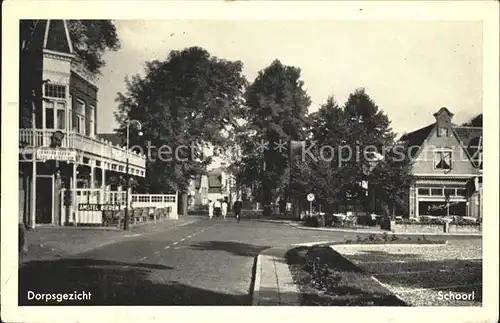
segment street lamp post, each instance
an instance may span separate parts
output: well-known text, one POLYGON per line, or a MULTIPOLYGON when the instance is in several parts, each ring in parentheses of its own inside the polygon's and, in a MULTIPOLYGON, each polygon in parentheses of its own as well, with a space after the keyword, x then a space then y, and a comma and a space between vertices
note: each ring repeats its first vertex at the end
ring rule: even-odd
MULTIPOLYGON (((353 137, 354 137, 354 145, 356 153, 356 164, 358 161, 358 141, 359 143, 358 135, 359 131, 358 126, 364 123, 362 116, 357 116, 355 117, 351 117, 351 121, 355 124, 353 137)), ((356 193, 360 191, 358 187, 356 187, 356 191, 354 197, 353 195, 354 199, 352 206, 353 210, 353 214, 356 218, 357 216, 356 209, 356 205, 358 202, 359 194, 356 193)), ((347 215, 347 210, 346 213, 347 215)))
POLYGON ((129 132, 130 124, 132 123, 136 123, 137 125, 137 129, 139 130, 139 136, 143 135, 140 131, 142 128, 142 124, 137 120, 128 120, 127 122, 126 133, 126 173, 125 177, 126 199, 125 211, 124 226, 124 230, 128 230, 129 228, 129 132))

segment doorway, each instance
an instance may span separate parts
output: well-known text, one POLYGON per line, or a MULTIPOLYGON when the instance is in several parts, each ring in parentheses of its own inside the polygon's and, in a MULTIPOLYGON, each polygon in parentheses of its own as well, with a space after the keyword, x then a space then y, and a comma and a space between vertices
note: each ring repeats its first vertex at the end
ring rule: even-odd
POLYGON ((36 181, 36 224, 53 224, 53 196, 54 182, 52 176, 37 176, 36 181))

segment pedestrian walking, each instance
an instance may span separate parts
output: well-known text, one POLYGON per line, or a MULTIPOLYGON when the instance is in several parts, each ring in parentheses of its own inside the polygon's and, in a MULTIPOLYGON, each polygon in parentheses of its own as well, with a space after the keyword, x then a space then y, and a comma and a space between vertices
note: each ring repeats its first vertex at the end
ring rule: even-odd
POLYGON ((220 200, 216 200, 214 203, 214 212, 216 217, 219 217, 221 214, 221 204, 220 200))
POLYGON ((225 219, 227 214, 228 209, 228 205, 226 201, 223 201, 221 207, 222 215, 223 219, 225 219))
POLYGON ((240 221, 242 206, 242 202, 238 200, 234 203, 233 208, 235 215, 235 216, 238 222, 240 221))
POLYGON ((212 200, 209 200, 208 207, 209 219, 212 219, 214 214, 214 204, 212 200))

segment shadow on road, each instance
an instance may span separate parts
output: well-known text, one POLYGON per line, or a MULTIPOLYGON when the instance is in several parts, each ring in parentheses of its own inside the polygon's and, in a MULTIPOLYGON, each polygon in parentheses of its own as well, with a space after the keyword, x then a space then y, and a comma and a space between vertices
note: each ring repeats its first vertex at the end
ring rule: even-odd
POLYGON ((218 250, 223 251, 239 256, 250 257, 254 257, 258 255, 262 250, 270 248, 270 246, 258 246, 254 245, 230 241, 206 241, 195 244, 191 244, 191 249, 204 250, 218 250))
POLYGON ((203 289, 179 283, 175 281, 164 281, 152 278, 154 272, 173 269, 172 267, 143 263, 128 263, 102 260, 82 259, 63 259, 51 261, 35 261, 27 263, 19 269, 19 292, 18 299, 19 305, 126 305, 250 305, 249 295, 231 295, 203 289), (82 292, 91 293, 90 300, 76 301, 68 300, 60 303, 56 301, 46 302, 42 300, 28 300, 28 291, 36 293, 49 293, 49 294, 82 292))

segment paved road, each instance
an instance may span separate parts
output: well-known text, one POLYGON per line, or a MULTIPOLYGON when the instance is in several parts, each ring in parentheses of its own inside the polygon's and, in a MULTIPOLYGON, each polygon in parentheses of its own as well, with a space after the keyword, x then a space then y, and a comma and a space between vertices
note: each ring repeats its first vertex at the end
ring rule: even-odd
POLYGON ((341 239, 348 235, 341 233, 303 231, 281 224, 266 223, 254 221, 242 221, 238 223, 233 219, 220 220, 201 218, 197 222, 163 232, 151 232, 63 259, 27 262, 20 270, 20 304, 36 304, 26 299, 29 290, 38 293, 65 293, 84 290, 92 293, 92 300, 84 304, 107 304, 118 305, 125 304, 150 305, 251 305, 250 292, 254 257, 262 250, 273 246, 312 241, 321 241, 341 239))
POLYGON ((189 216, 200 221, 167 230, 152 230, 116 243, 106 245, 93 250, 60 259, 28 262, 19 270, 19 305, 41 304, 41 302, 27 300, 28 291, 39 293, 69 293, 82 291, 91 292, 91 300, 84 303, 67 301, 63 304, 80 305, 104 304, 112 305, 250 305, 252 270, 255 256, 262 250, 270 247, 309 242, 332 241, 355 238, 355 234, 342 232, 322 232, 296 229, 287 225, 245 220, 238 223, 233 218, 208 220, 204 217, 189 216))

